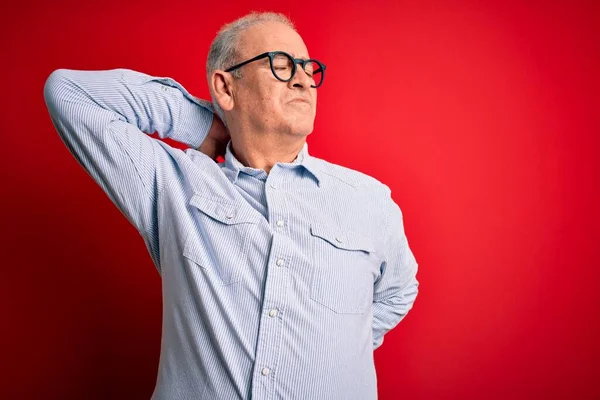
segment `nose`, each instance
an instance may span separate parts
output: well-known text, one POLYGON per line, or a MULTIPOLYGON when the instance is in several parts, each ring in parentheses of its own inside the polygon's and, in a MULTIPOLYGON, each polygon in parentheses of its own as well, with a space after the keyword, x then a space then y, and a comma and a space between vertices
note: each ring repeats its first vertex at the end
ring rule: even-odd
POLYGON ((296 66, 296 71, 294 77, 288 83, 293 87, 297 87, 306 89, 310 88, 311 84, 312 84, 311 79, 305 71, 303 65, 299 62, 296 66))

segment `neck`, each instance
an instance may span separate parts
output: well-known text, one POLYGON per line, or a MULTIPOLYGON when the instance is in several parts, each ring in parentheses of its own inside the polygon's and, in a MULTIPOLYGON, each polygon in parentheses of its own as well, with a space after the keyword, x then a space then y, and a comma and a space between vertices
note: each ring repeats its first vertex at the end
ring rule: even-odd
POLYGON ((277 162, 286 163, 290 163, 294 161, 303 147, 306 139, 306 136, 275 135, 239 134, 241 135, 231 135, 231 150, 236 159, 245 166, 264 170, 268 175, 272 168, 277 162))

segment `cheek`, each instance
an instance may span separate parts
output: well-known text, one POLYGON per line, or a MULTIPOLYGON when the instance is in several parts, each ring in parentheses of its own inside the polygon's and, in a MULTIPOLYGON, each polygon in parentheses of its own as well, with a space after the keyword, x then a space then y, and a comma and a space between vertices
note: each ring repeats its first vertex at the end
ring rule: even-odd
POLYGON ((278 90, 272 90, 264 93, 262 97, 262 104, 264 109, 263 111, 267 114, 273 116, 282 114, 284 111, 283 97, 278 90))

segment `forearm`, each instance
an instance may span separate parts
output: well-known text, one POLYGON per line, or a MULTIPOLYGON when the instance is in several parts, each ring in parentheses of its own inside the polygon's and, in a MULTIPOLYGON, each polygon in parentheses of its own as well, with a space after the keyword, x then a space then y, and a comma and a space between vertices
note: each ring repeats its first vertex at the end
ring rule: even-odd
MULTIPOLYGON (((106 115, 106 124, 115 119, 115 112, 117 118, 134 125, 143 132, 149 134, 157 132, 160 138, 169 138, 186 144, 196 149, 205 138, 211 125, 213 116, 209 103, 196 99, 182 86, 170 78, 158 78, 128 69, 117 69, 101 71, 86 71, 59 69, 51 75, 58 82, 48 88, 55 92, 45 94, 56 98, 60 102, 72 103, 73 108, 79 106, 83 109, 100 108, 113 113, 97 113, 97 115, 106 115)), ((96 119, 95 123, 103 123, 96 119)))
POLYGON ((418 270, 418 264, 405 235, 403 217, 401 209, 391 198, 391 191, 387 186, 387 211, 384 215, 384 233, 385 243, 381 268, 381 275, 375 283, 373 301, 373 340, 374 350, 382 344, 384 335, 398 324, 410 311, 417 296, 419 283, 416 277, 418 270))
POLYGON ((397 293, 388 297, 381 298, 373 303, 373 346, 375 350, 383 344, 384 335, 399 324, 401 320, 405 317, 412 308, 418 293, 418 280, 413 276, 405 287, 397 293))

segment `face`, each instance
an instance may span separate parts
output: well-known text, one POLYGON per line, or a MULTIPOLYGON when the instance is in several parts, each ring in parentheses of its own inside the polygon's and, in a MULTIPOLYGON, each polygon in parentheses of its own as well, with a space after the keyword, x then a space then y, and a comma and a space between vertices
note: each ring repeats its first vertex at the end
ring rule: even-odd
MULTIPOLYGON (((233 101, 232 116, 252 130, 299 136, 306 136, 312 132, 316 113, 317 89, 309 87, 312 82, 299 63, 293 78, 288 82, 279 81, 271 71, 268 57, 242 66, 242 78, 231 80, 233 101)), ((284 51, 296 58, 309 59, 308 51, 300 35, 292 29, 280 23, 266 23, 250 27, 243 33, 238 46, 240 50, 239 62, 249 59, 268 51, 284 51)))

